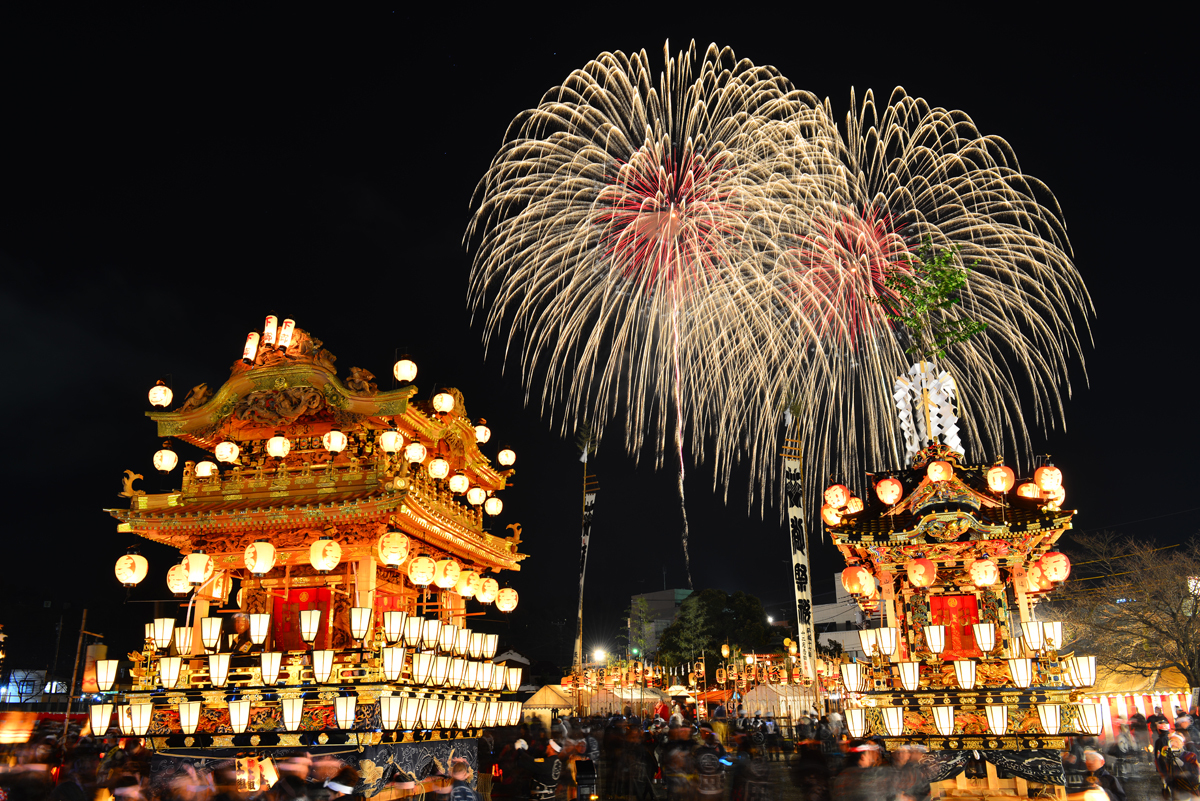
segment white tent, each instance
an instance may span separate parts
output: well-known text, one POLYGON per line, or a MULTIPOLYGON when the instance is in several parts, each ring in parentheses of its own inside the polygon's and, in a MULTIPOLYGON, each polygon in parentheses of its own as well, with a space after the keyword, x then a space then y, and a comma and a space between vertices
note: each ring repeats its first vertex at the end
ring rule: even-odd
POLYGON ((768 714, 797 721, 805 710, 812 707, 814 703, 812 692, 797 686, 761 684, 745 693, 740 701, 749 717, 753 717, 758 712, 765 718, 768 714))
POLYGON ((670 700, 661 690, 645 687, 605 688, 575 690, 579 695, 583 708, 590 714, 619 714, 623 712, 624 707, 629 706, 638 716, 646 716, 660 700, 669 704, 670 700))
POLYGON ((559 714, 573 709, 575 705, 560 685, 546 685, 541 688, 523 704, 523 718, 526 723, 531 722, 535 719, 540 720, 545 727, 549 728, 552 722, 559 714))

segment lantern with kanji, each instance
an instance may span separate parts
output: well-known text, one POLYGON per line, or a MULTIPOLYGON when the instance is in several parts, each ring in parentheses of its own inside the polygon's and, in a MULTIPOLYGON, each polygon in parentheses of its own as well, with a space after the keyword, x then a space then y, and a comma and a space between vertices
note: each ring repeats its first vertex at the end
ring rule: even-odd
POLYGON ((841 524, 842 515, 834 507, 829 504, 824 504, 821 508, 821 513, 823 521, 829 526, 837 526, 841 524))
POLYGON ((953 469, 950 463, 945 461, 933 461, 927 466, 926 473, 930 480, 935 482, 948 480, 953 477, 953 469))
POLYGON ((1002 464, 991 467, 987 472, 986 476, 989 487, 993 492, 1002 493, 1009 491, 1013 486, 1015 482, 1015 475, 1012 469, 1002 464))
POLYGON ((864 507, 862 500, 855 496, 851 496, 848 500, 846 506, 846 514, 856 514, 862 511, 864 507))
POLYGON ((903 484, 896 478, 889 477, 881 480, 875 486, 877 496, 882 503, 889 506, 893 505, 901 498, 903 491, 903 484))
POLYGON ((1059 583, 1065 581, 1070 572, 1070 561, 1066 555, 1056 550, 1051 550, 1042 556, 1038 563, 1043 575, 1048 582, 1059 583))
POLYGON ((824 491, 825 502, 835 509, 839 509, 845 506, 850 497, 850 493, 847 487, 841 484, 833 484, 824 491))
POLYGON ((848 593, 869 595, 875 588, 874 576, 862 566, 852 566, 845 569, 842 574, 842 583, 848 593))
POLYGON ((1041 490, 1034 482, 1024 482, 1017 487, 1017 495, 1024 498, 1037 499, 1041 498, 1041 490))
POLYGON ((1034 474, 1034 482, 1044 493, 1062 486, 1062 473, 1060 469, 1052 465, 1045 465, 1037 469, 1034 474))
POLYGON ((511 588, 503 588, 498 593, 495 602, 497 609, 503 612, 509 612, 516 608, 518 601, 518 595, 517 591, 511 588))
POLYGON ((399 566, 407 557, 409 545, 408 537, 402 532, 391 530, 381 535, 375 544, 375 552, 380 563, 390 566, 399 566))
POLYGON ((988 558, 984 558, 973 561, 969 568, 969 574, 972 581, 976 587, 986 587, 994 585, 999 577, 999 571, 998 567, 994 561, 988 558))
POLYGON ((341 547, 337 541, 329 539, 319 539, 310 545, 310 564, 317 570, 323 573, 334 569, 341 561, 341 547))
POLYGON ((932 585, 936 579, 937 573, 936 565, 930 560, 926 558, 917 558, 907 562, 906 571, 909 582, 915 587, 926 588, 932 585))

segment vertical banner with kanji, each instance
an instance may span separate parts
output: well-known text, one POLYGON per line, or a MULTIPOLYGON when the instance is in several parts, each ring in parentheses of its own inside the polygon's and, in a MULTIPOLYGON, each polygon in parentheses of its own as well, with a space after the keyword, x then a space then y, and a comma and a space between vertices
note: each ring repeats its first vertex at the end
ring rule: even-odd
POLYGON ((816 681, 816 651, 807 536, 803 504, 801 463, 799 458, 785 457, 785 491, 787 507, 787 522, 792 553, 792 566, 797 612, 797 659, 802 669, 801 676, 806 683, 816 681))
POLYGON ((595 491, 585 493, 581 543, 579 578, 579 593, 576 640, 575 639, 574 669, 579 670, 583 663, 583 650, 582 639, 584 587, 587 556, 596 495, 595 491))

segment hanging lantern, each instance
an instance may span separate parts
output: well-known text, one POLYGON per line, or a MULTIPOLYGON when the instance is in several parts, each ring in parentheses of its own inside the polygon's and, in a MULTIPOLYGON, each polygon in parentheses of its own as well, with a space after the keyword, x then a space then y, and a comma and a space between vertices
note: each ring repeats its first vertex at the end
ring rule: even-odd
POLYGON ((347 445, 347 438, 345 434, 337 430, 332 430, 323 435, 322 440, 322 444, 327 451, 334 454, 339 453, 345 449, 347 445))
POLYGON ((1070 573, 1070 561, 1066 555, 1056 550, 1050 550, 1042 556, 1038 563, 1043 575, 1046 580, 1056 584, 1065 581, 1070 573))
POLYGON ((278 349, 285 351, 291 346, 293 335, 295 328, 295 320, 285 318, 283 321, 278 333, 277 346, 278 349))
POLYGON ((175 622, 173 618, 156 618, 153 622, 153 633, 152 637, 157 648, 161 650, 167 649, 171 643, 175 626, 175 622))
POLYGON ((404 533, 397 531, 388 531, 380 536, 375 545, 375 551, 376 557, 381 564, 392 566, 400 566, 407 557, 409 546, 409 539, 404 533))
POLYGON ((266 450, 268 455, 274 458, 281 459, 287 456, 291 448, 291 443, 285 436, 277 434, 266 441, 266 450))
POLYGON ((264 324, 264 328, 261 339, 261 343, 264 347, 269 346, 274 346, 276 342, 278 330, 278 316, 271 314, 266 316, 264 324))
POLYGON ((471 570, 462 570, 459 575, 455 588, 456 592, 461 596, 465 598, 474 596, 479 584, 479 577, 477 573, 471 570))
POLYGON ((1041 621, 1025 621, 1020 624, 1022 637, 1027 648, 1031 651, 1041 651, 1044 647, 1045 642, 1044 637, 1044 630, 1041 621))
POLYGON ((152 703, 137 703, 126 706, 129 712, 131 725, 131 730, 133 734, 140 737, 146 734, 150 725, 153 708, 152 703))
POLYGON ((466 626, 462 626, 459 630, 455 640, 454 649, 455 654, 459 656, 465 657, 469 650, 469 646, 472 633, 466 626))
POLYGON ((249 544, 244 552, 244 565, 251 574, 257 577, 263 577, 274 568, 276 561, 276 550, 270 542, 258 541, 249 544))
POLYGON ((503 588, 498 592, 495 603, 498 610, 505 613, 510 612, 517 607, 519 597, 517 591, 511 588, 503 588))
POLYGON ((244 347, 242 359, 245 364, 252 364, 256 357, 259 347, 260 335, 255 331, 248 333, 244 347))
POLYGON ((842 579, 843 587, 851 594, 871 595, 875 588, 875 580, 871 573, 861 566, 851 566, 842 571, 842 579))
POLYGON ((187 569, 181 564, 172 566, 168 571, 167 576, 167 585, 169 590, 176 595, 181 595, 186 593, 191 590, 192 586, 188 580, 187 569))
POLYGON ((389 454, 395 454, 403 447, 404 443, 403 436, 399 431, 393 429, 382 432, 379 438, 380 449, 389 454))
POLYGON ((265 613, 253 613, 249 615, 250 633, 251 642, 256 645, 263 645, 269 632, 270 626, 270 615, 265 613))
POLYGON ((421 620, 421 645, 426 649, 433 652, 438 646, 440 632, 442 624, 438 618, 426 618, 421 620))
POLYGON ((908 580, 912 586, 920 588, 927 588, 935 582, 937 575, 936 565, 930 560, 925 558, 917 558, 908 562, 906 569, 908 580))
POLYGON ((280 701, 285 728, 288 731, 299 731, 300 724, 303 716, 303 706, 304 702, 303 698, 285 698, 280 701))
POLYGON ((436 568, 436 564, 432 558, 424 555, 414 557, 410 562, 407 573, 410 580, 415 586, 425 587, 433 582, 436 568))
POLYGON ((955 707, 952 705, 934 705, 933 709, 935 724, 938 731, 942 736, 950 736, 953 732, 955 724, 955 707))
POLYGON ((505 683, 510 692, 516 692, 519 688, 521 684, 523 669, 519 667, 508 667, 505 673, 505 683))
POLYGON ((218 466, 213 462, 205 460, 196 464, 195 469, 195 475, 199 478, 210 478, 219 475, 218 466))
POLYGON ((483 504, 487 498, 487 492, 483 488, 475 486, 477 487, 471 487, 467 492, 467 499, 470 504, 477 506, 483 504))
POLYGON ((118 664, 118 660, 97 660, 96 664, 97 686, 101 692, 107 692, 111 689, 115 680, 118 664))
POLYGON ((1045 465, 1035 470, 1034 475, 1034 482, 1044 493, 1062 486, 1062 473, 1060 469, 1052 465, 1045 465))
POLYGON ((1081 732, 1087 734, 1095 736, 1101 734, 1103 719, 1103 706, 1098 703, 1079 703, 1078 708, 1077 720, 1081 732))
POLYGON ((876 641, 881 652, 885 656, 892 656, 895 652, 898 645, 898 630, 894 627, 883 627, 876 630, 876 641))
POLYGON ((427 471, 430 477, 439 480, 444 479, 449 475, 450 463, 442 457, 438 456, 431 460, 427 466, 427 471))
POLYGON ((402 637, 407 615, 407 611, 386 611, 384 614, 384 630, 385 638, 388 643, 395 643, 402 637))
POLYGON ((212 577, 214 570, 213 560, 201 550, 184 556, 182 563, 187 573, 188 582, 194 587, 198 587, 212 577))
POLYGON ((1059 621, 1048 621, 1042 623, 1043 635, 1046 649, 1057 651, 1062 647, 1063 639, 1063 624, 1059 621))
POLYGON ((903 486, 900 481, 891 477, 887 477, 875 484, 875 489, 877 496, 881 502, 888 506, 892 506, 901 498, 903 491, 903 486))
POLYGON ((173 391, 160 380, 156 382, 156 384, 149 392, 149 401, 151 405, 158 407, 165 407, 169 405, 173 397, 173 391))
POLYGON ((1041 492, 1037 485, 1031 482, 1026 482, 1021 484, 1017 488, 1017 495, 1020 497, 1034 499, 1040 499, 1041 492))
POLYGON ((235 462, 238 458, 240 450, 238 446, 232 441, 223 441, 217 445, 214 451, 214 455, 219 462, 228 463, 235 462))
POLYGON ((1008 663, 1010 675, 1015 685, 1020 688, 1028 688, 1032 679, 1032 660, 1029 658, 1013 658, 1008 660, 1008 663))
POLYGON ((999 577, 999 569, 995 562, 989 558, 975 559, 969 567, 969 576, 976 587, 986 587, 993 586, 997 581, 999 577))
POLYGON ((1061 707, 1057 704, 1050 704, 1042 703, 1037 706, 1039 719, 1044 732, 1049 736, 1054 736, 1058 734, 1061 720, 1061 707))
POLYGON ((435 566, 434 583, 441 589, 449 589, 456 586, 459 576, 461 568, 453 559, 444 559, 438 561, 435 566))
POLYGON ((1067 665, 1075 687, 1085 688, 1093 686, 1096 681, 1096 656, 1074 656, 1067 660, 1067 665))
POLYGON ((894 737, 898 737, 902 736, 904 730, 903 713, 903 708, 896 706, 883 707, 884 724, 889 736, 894 737))
POLYGON ((201 617, 201 637, 203 645, 207 649, 212 649, 218 646, 222 629, 223 621, 221 617, 201 617))
POLYGON ((484 419, 480 419, 478 424, 474 427, 476 438, 476 442, 479 444, 485 444, 490 440, 491 432, 484 419))
POLYGON ((897 663, 899 671, 899 675, 901 686, 907 691, 914 692, 919 688, 920 668, 920 662, 912 661, 901 661, 897 663))
POLYGON ((408 356, 404 356, 394 364, 393 372, 394 376, 397 380, 405 383, 409 383, 413 381, 417 374, 417 365, 408 356))
POLYGON ((447 392, 441 392, 434 395, 432 403, 435 412, 442 414, 448 413, 454 409, 455 403, 454 396, 447 392))
POLYGON ((979 623, 971 625, 977 646, 985 655, 993 650, 996 645, 996 627, 994 623, 979 623))
POLYGON ((989 487, 993 492, 1002 493, 1009 491, 1013 486, 1015 482, 1015 475, 1012 469, 1002 464, 993 466, 987 471, 986 476, 989 487))
POLYGON ((312 651, 312 665, 314 681, 319 684, 323 684, 328 683, 333 669, 335 651, 328 649, 321 649, 312 651))
POLYGON ((826 503, 835 509, 839 509, 845 507, 850 497, 850 493, 847 487, 841 484, 834 484, 825 489, 824 494, 824 498, 826 503))
POLYGON ((177 653, 184 655, 190 655, 192 649, 193 629, 186 627, 176 627, 174 634, 174 640, 177 653))
POLYGON ((228 702, 229 715, 231 728, 235 734, 239 734, 245 731, 248 722, 252 704, 251 700, 245 699, 236 699, 228 702))
POLYGON ((184 701, 179 704, 179 714, 181 729, 184 734, 194 734, 198 725, 202 702, 198 701, 184 701))
POLYGON ((391 646, 383 648, 383 670, 386 678, 390 681, 397 681, 402 673, 404 664, 406 651, 404 647, 391 646))
POLYGON ((969 659, 963 660, 954 660, 953 663, 956 679, 960 688, 964 690, 970 690, 974 688, 976 676, 976 665, 974 661, 969 659))
POLYGON ((280 670, 282 654, 281 652, 263 652, 260 656, 260 660, 262 680, 265 686, 272 686, 277 682, 280 670))
POLYGON ((170 441, 164 441, 161 449, 154 454, 152 461, 155 468, 161 472, 168 473, 178 464, 178 455, 171 448, 170 441))
POLYGON ((994 736, 998 737, 1002 737, 1006 734, 1008 727, 1008 709, 1006 705, 998 704, 989 704, 985 708, 989 728, 994 736))
POLYGON ((492 516, 497 516, 503 511, 503 501, 499 498, 495 496, 487 498, 484 504, 484 509, 486 513, 492 516))
POLYGON ((89 708, 89 721, 91 728, 93 737, 103 737, 106 733, 111 723, 112 715, 114 707, 113 703, 94 703, 89 708))
POLYGON ((923 625, 923 630, 929 650, 935 655, 941 654, 945 647, 945 625, 938 624, 936 625, 923 625))
POLYGON ((475 596, 480 603, 489 604, 496 600, 499 592, 499 583, 493 578, 489 577, 485 577, 480 580, 475 596))
POLYGON ((846 514, 855 514, 861 512, 864 507, 863 501, 859 498, 855 496, 851 496, 847 502, 846 507, 846 514))
POLYGON ((834 527, 840 525, 842 517, 840 513, 834 507, 829 504, 824 504, 821 508, 821 515, 823 520, 827 526, 834 527))
POLYGON ((335 699, 335 717, 339 728, 345 730, 350 730, 354 728, 357 703, 357 696, 340 696, 335 699))
MULTIPOLYGON (((858 631, 858 635, 860 640, 860 645, 864 653, 869 657, 876 655, 877 646, 877 630, 873 629, 863 629, 858 631)), ((747 664, 752 663, 748 657, 747 664)))
POLYGON ((457 473, 450 478, 448 484, 450 490, 457 494, 465 493, 469 487, 469 479, 464 473, 457 473))
POLYGON ((515 453, 512 449, 506 448, 499 451, 497 455, 497 460, 499 464, 506 467, 511 466, 515 463, 515 453))
POLYGON ((953 468, 949 462, 939 460, 931 462, 927 467, 926 472, 929 479, 934 482, 949 480, 953 477, 954 473, 953 468))
POLYGON ((401 696, 389 695, 380 697, 380 709, 383 728, 389 730, 394 730, 398 727, 401 714, 402 702, 401 696))
POLYGON ((114 571, 117 579, 126 587, 132 587, 137 585, 146 577, 148 570, 148 561, 135 551, 131 551, 117 559, 114 571))
POLYGON ((1065 489, 1060 486, 1043 492, 1043 499, 1048 502, 1045 508, 1051 508, 1056 509, 1061 508, 1061 504, 1065 501, 1065 489))
POLYGON ((337 541, 329 539, 319 539, 310 546, 310 564, 318 571, 325 573, 337 567, 341 559, 342 550, 337 541))
POLYGON ((231 654, 227 653, 215 653, 208 655, 210 684, 215 688, 224 687, 227 681, 231 654))
POLYGON ((848 692, 853 693, 861 693, 866 690, 868 681, 864 663, 852 662, 840 664, 840 671, 843 684, 848 692))
POLYGON ((423 462, 427 455, 427 448, 419 442, 413 441, 408 444, 405 449, 405 457, 411 463, 415 464, 423 462))
MULTIPOLYGON (((490 659, 494 658, 498 644, 498 635, 494 634, 485 634, 483 638, 482 653, 484 659, 490 659)), ((512 608, 515 608, 517 601, 517 594, 515 590, 512 590, 512 608)), ((511 611, 511 609, 502 611, 511 611)))

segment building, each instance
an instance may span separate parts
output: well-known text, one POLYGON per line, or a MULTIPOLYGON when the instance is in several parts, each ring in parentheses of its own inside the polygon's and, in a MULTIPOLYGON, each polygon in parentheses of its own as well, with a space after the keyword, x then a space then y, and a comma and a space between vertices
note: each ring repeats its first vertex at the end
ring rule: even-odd
MULTIPOLYGON (((645 608, 645 614, 641 624, 644 643, 644 653, 655 653, 662 634, 677 617, 684 600, 692 594, 692 590, 684 589, 668 589, 660 591, 635 595, 631 597, 631 612, 635 613, 640 608, 645 608)), ((634 632, 639 622, 632 617, 629 621, 631 649, 638 638, 634 632)))

